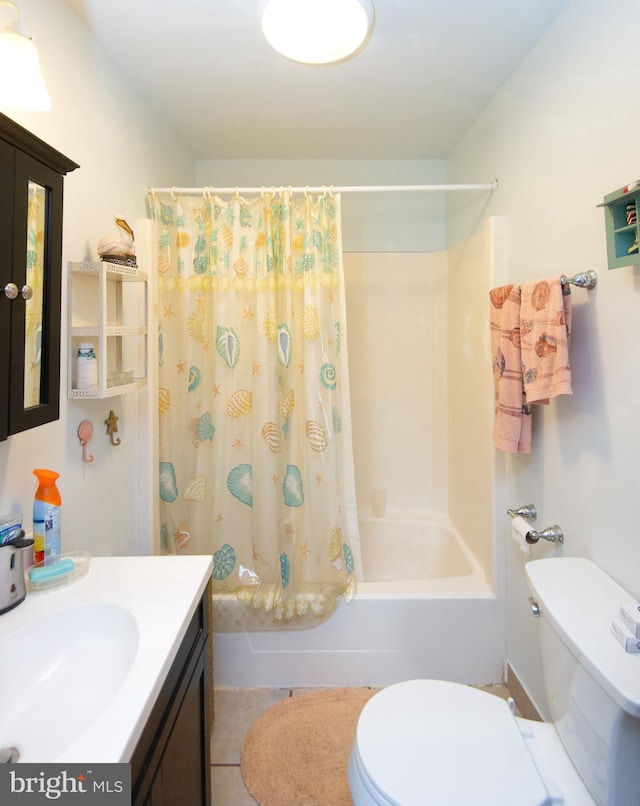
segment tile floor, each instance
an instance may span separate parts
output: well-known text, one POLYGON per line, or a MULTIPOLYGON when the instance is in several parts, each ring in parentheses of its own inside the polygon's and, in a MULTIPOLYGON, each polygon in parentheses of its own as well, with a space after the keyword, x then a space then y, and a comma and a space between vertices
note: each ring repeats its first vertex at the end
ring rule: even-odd
MULTIPOLYGON (((266 709, 278 702, 291 696, 308 693, 318 689, 290 688, 215 688, 214 692, 215 724, 211 737, 212 783, 212 799, 215 806, 255 806, 256 802, 248 792, 244 784, 240 770, 240 755, 245 736, 253 723, 266 709)), ((485 689, 505 699, 511 695, 509 689, 503 685, 494 685, 485 689)))

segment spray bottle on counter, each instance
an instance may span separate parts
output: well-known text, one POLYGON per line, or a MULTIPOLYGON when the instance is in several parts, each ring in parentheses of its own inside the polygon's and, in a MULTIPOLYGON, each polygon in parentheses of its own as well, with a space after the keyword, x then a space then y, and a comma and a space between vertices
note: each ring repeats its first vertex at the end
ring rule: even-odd
POLYGON ((61 543, 60 520, 61 498, 55 483, 59 476, 55 471, 44 469, 36 469, 32 471, 40 483, 34 497, 33 514, 34 563, 42 562, 47 565, 57 561, 61 552, 61 543))

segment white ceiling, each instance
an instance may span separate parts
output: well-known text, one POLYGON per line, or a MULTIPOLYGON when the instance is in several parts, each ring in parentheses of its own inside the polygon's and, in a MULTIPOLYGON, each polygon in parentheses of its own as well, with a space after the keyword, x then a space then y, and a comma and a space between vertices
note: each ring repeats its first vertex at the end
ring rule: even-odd
POLYGON ((262 36, 256 10, 258 0, 66 0, 107 50, 126 78, 161 115, 197 159, 440 159, 444 159, 559 13, 566 0, 374 0, 376 16, 373 34, 365 50, 352 60, 332 66, 313 67, 296 64, 273 52, 262 36))

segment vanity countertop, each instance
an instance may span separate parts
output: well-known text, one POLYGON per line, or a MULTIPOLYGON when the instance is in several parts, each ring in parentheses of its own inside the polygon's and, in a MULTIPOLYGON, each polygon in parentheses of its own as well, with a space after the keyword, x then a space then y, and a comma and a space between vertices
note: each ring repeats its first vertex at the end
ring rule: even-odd
MULTIPOLYGON (((0 618, 0 658, 3 664, 12 662, 1 653, 3 641, 7 645, 11 634, 57 612, 82 605, 117 605, 131 613, 137 626, 138 644, 130 669, 113 696, 88 727, 51 758, 23 758, 40 762, 124 762, 129 761, 192 617, 210 579, 212 568, 212 556, 136 556, 132 557, 93 557, 87 574, 73 583, 45 591, 29 592, 24 602, 0 618)), ((65 702, 58 703, 60 722, 65 721, 65 702)), ((56 723, 39 725, 37 729, 56 731, 56 723)), ((18 677, 14 685, 19 688, 22 682, 18 677)), ((3 696, 12 696, 6 690, 3 696)), ((0 736, 0 742, 9 737, 0 736)), ((69 689, 73 693, 73 680, 69 689)))

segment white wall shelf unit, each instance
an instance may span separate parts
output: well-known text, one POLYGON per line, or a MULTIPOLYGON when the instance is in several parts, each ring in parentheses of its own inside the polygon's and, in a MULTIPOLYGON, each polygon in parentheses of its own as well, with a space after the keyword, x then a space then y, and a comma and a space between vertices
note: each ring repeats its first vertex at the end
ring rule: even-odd
POLYGON ((149 300, 147 275, 137 267, 102 261, 92 262, 68 262, 68 302, 69 318, 68 359, 68 399, 103 399, 135 391, 147 384, 149 300), (97 386, 81 389, 76 376, 76 356, 81 343, 92 343, 97 357, 97 386))

